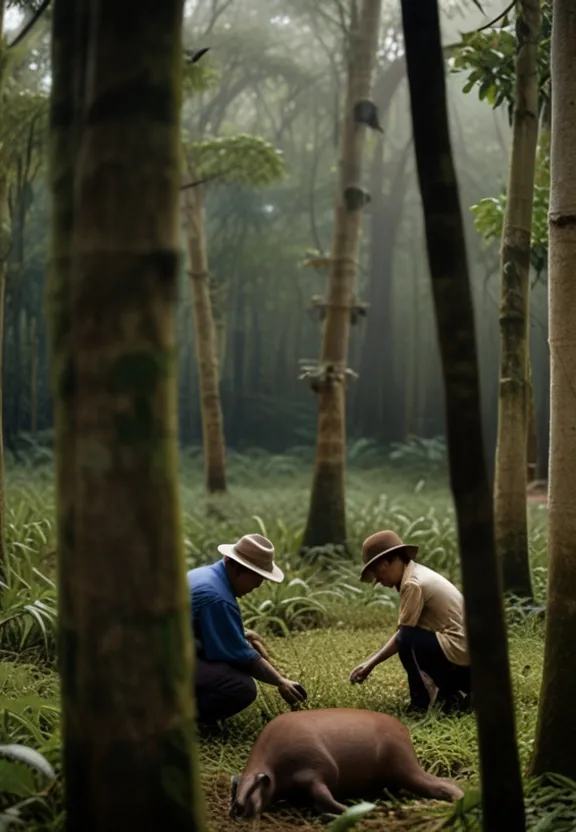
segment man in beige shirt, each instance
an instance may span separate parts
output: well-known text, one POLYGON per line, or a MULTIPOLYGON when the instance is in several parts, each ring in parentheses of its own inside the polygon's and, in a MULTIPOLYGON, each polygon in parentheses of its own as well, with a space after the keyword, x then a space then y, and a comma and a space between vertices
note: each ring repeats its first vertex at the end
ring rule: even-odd
POLYGON ((470 669, 464 619, 464 606, 462 594, 451 582, 426 566, 413 562, 419 547, 405 544, 393 531, 382 531, 371 536, 364 542, 362 554, 364 565, 360 579, 365 582, 376 581, 387 587, 396 587, 400 595, 398 630, 384 646, 350 673, 350 682, 362 683, 377 665, 398 653, 408 677, 412 711, 425 711, 435 700, 446 713, 470 708, 470 669))

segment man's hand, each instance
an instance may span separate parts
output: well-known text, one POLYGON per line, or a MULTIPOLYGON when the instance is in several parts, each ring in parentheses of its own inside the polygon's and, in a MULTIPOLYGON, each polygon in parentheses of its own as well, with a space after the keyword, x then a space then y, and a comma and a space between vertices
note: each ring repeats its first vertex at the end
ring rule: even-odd
POLYGON ((362 684, 372 671, 373 667, 372 662, 366 661, 354 668, 351 672, 349 678, 350 682, 353 683, 362 684))
POLYGON ((305 701, 307 697, 307 693, 304 688, 300 684, 284 678, 278 688, 278 690, 281 696, 287 704, 292 705, 305 701))

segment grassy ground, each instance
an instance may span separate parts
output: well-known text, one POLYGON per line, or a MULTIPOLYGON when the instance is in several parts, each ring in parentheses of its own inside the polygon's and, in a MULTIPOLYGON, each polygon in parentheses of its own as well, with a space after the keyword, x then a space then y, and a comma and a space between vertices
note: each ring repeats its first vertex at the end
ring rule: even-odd
MULTIPOLYGON (((350 686, 348 671, 375 649, 394 629, 397 600, 395 592, 363 586, 357 581, 359 547, 364 536, 386 526, 422 545, 421 560, 459 582, 454 516, 445 479, 429 459, 412 459, 403 469, 355 458, 348 473, 348 519, 352 558, 326 550, 315 566, 304 566, 297 554, 306 515, 311 461, 306 451, 282 457, 233 455, 230 464, 231 496, 217 500, 205 498, 197 455, 184 453, 182 465, 182 504, 187 560, 190 565, 215 558, 217 543, 232 542, 247 531, 261 530, 273 539, 288 580, 281 586, 266 585, 243 601, 245 624, 263 633, 279 664, 309 690, 308 707, 355 706, 394 713, 408 722, 420 761, 432 772, 457 778, 468 791, 478 785, 478 765, 474 716, 447 717, 432 714, 416 720, 402 716, 409 697, 405 678, 397 658, 378 668, 363 686, 350 686)), ((51 469, 40 461, 10 471, 8 534, 11 570, 0 606, 0 742, 22 742, 41 750, 58 765, 58 680, 54 671, 53 500, 51 469)), ((242 827, 227 816, 230 775, 241 770, 254 740, 267 719, 287 709, 273 689, 262 686, 257 700, 248 711, 231 721, 228 739, 201 743, 201 763, 210 828, 222 832, 242 827)), ((510 618, 511 663, 517 700, 518 741, 523 763, 528 761, 533 739, 542 661, 542 621, 533 617, 510 618)), ((380 829, 385 815, 388 829, 444 829, 447 805, 406 802, 401 806, 384 801, 376 813, 363 823, 380 829)), ((530 506, 531 554, 536 592, 542 600, 545 589, 546 508, 542 505, 530 506)), ((36 804, 34 814, 42 830, 63 828, 58 785, 43 804, 36 804)), ((317 827, 318 819, 280 809, 261 818, 263 828, 317 827)), ((4 770, 0 759, 0 793, 4 770)))

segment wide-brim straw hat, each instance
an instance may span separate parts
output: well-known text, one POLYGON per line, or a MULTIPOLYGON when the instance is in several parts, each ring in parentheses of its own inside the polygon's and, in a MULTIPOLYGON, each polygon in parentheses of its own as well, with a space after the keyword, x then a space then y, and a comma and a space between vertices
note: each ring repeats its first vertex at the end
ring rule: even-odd
POLYGON ((362 549, 362 557, 364 564, 360 577, 361 582, 368 582, 373 580, 372 570, 374 566, 383 556, 388 556, 403 549, 412 561, 420 548, 418 546, 404 543, 396 533, 390 530, 385 530, 373 534, 364 541, 362 549))
POLYGON ((244 536, 234 544, 222 544, 218 546, 218 551, 224 556, 231 558, 247 568, 269 580, 280 583, 284 580, 284 573, 274 562, 275 549, 271 541, 259 534, 250 534, 244 536))

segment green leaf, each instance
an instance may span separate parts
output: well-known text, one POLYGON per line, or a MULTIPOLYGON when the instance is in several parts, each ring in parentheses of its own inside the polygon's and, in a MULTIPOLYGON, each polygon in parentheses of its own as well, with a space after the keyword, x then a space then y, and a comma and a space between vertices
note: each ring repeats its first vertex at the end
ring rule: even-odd
POLYGON ((20 763, 8 760, 0 759, 0 793, 3 795, 8 795, 19 798, 28 798, 35 794, 37 790, 33 775, 33 771, 20 763))
POLYGON ((0 745, 0 757, 4 757, 25 764, 31 768, 41 772, 49 780, 55 779, 55 774, 54 770, 48 761, 36 750, 20 744, 11 744, 9 745, 0 745))
POLYGON ((344 813, 335 819, 328 828, 328 832, 343 832, 354 827, 368 814, 376 808, 375 804, 365 802, 361 802, 351 807, 344 813))

